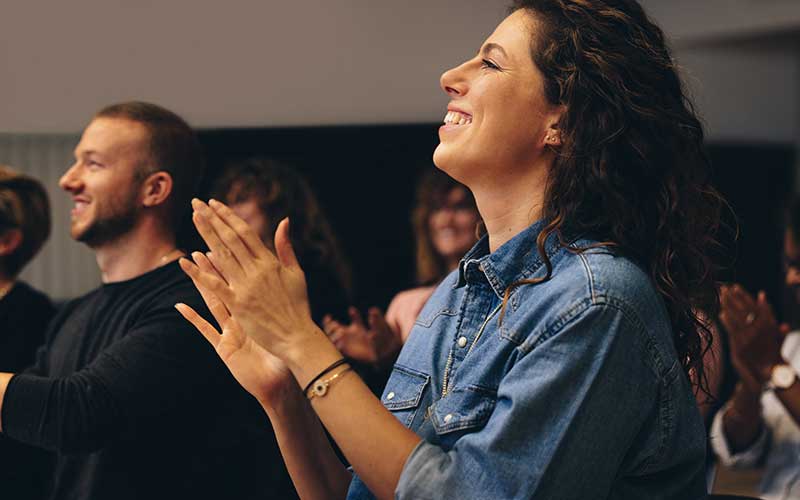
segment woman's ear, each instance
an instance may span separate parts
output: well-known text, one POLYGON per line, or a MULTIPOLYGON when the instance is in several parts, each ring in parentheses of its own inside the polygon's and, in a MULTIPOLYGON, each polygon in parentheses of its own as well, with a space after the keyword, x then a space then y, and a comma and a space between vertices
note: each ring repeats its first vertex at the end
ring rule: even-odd
POLYGON ((14 253, 20 246, 23 240, 22 231, 18 228, 11 228, 0 233, 0 257, 5 257, 14 253))
POLYGON ((566 106, 561 105, 553 108, 547 117, 547 129, 544 138, 545 146, 554 147, 558 147, 562 145, 561 134, 559 126, 562 116, 566 111, 566 106))
POLYGON ((142 202, 145 207, 153 207, 163 204, 168 198, 173 188, 173 181, 171 175, 165 171, 158 171, 148 176, 142 184, 142 193, 143 195, 142 202))
POLYGON ((561 146, 561 138, 559 130, 557 129, 552 129, 547 131, 545 138, 545 146, 556 147, 561 146))

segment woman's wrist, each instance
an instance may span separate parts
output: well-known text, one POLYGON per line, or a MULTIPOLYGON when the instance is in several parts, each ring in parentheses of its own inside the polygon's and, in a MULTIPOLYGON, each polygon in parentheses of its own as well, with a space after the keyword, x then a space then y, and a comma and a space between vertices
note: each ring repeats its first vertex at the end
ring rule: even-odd
POLYGON ((278 383, 274 384, 266 390, 262 391, 261 394, 255 396, 263 408, 269 412, 271 408, 275 408, 295 398, 301 397, 302 393, 301 389, 293 376, 289 373, 285 380, 282 380, 278 383))
POLYGON ((307 404, 307 400, 301 389, 292 376, 290 385, 289 383, 282 384, 269 393, 265 398, 258 398, 259 402, 267 413, 270 419, 288 417, 295 415, 300 408, 307 404))
POLYGON ((282 358, 291 371, 299 387, 304 387, 315 377, 333 363, 342 358, 342 355, 319 328, 313 324, 303 329, 303 333, 297 332, 296 340, 285 349, 282 358))

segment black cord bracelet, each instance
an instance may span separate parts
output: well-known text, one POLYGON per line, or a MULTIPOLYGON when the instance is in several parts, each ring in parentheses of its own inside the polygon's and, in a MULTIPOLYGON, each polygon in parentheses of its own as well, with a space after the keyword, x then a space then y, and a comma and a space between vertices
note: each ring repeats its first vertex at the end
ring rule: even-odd
POLYGON ((307 394, 309 390, 315 382, 328 373, 338 367, 348 362, 345 358, 341 358, 323 370, 311 380, 303 390, 303 394, 307 394))

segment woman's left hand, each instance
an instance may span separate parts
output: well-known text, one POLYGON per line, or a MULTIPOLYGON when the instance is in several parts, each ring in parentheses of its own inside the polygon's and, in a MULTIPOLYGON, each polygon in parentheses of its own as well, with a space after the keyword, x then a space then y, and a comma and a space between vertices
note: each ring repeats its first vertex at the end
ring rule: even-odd
POLYGON ((266 248, 256 233, 227 206, 214 200, 206 204, 196 199, 191 203, 194 209, 193 222, 210 250, 208 257, 218 274, 207 272, 188 260, 182 262, 183 269, 195 281, 214 293, 224 304, 246 334, 278 357, 285 361, 292 349, 301 349, 305 340, 324 335, 311 318, 304 273, 300 267, 289 240, 289 221, 285 218, 278 226, 275 236, 276 255, 266 248))

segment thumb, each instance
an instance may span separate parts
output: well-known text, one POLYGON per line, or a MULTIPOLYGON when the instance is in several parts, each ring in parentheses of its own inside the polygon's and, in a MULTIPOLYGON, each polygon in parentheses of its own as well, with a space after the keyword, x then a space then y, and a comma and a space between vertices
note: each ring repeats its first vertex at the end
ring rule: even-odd
POLYGON ((278 259, 283 266, 290 267, 299 267, 299 263, 292 246, 289 235, 289 218, 287 217, 280 222, 276 230, 274 242, 276 252, 278 259))
POLYGON ((791 329, 790 325, 787 323, 781 323, 779 326, 779 332, 782 337, 784 337, 790 333, 791 329))

